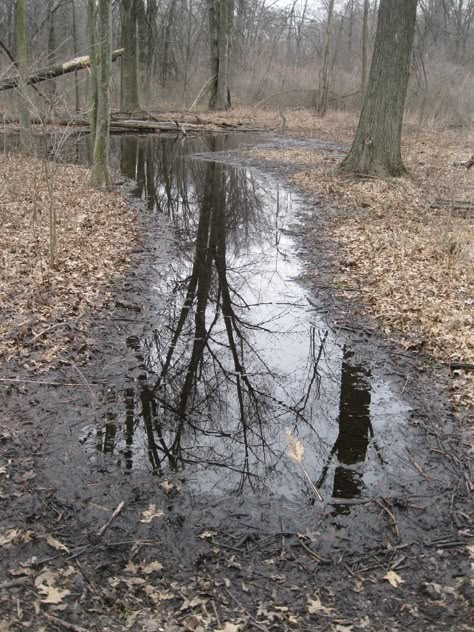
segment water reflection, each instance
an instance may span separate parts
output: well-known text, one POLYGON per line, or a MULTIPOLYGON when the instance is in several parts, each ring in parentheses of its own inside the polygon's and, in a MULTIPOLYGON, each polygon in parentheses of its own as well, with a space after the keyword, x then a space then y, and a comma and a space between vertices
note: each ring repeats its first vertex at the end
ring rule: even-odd
MULTIPOLYGON (((154 280, 157 297, 154 333, 143 339, 129 338, 127 342, 143 371, 129 373, 129 386, 122 392, 108 391, 103 408, 103 423, 97 434, 96 449, 104 455, 118 455, 126 473, 147 466, 156 474, 181 470, 196 490, 222 492, 263 489, 286 496, 314 494, 286 453, 285 428, 289 428, 305 445, 305 466, 324 494, 351 499, 384 476, 384 464, 369 447, 374 441, 374 420, 381 426, 387 418, 381 404, 384 386, 372 379, 369 371, 355 363, 351 350, 339 346, 320 319, 308 307, 304 291, 295 278, 301 272, 288 225, 295 220, 295 202, 287 189, 250 171, 209 160, 189 160, 191 147, 180 139, 161 140, 121 138, 121 172, 136 182, 136 193, 145 199, 150 208, 169 217, 180 243, 179 251, 164 274, 154 280)), ((199 141, 209 152, 224 150, 227 139, 219 137, 199 141)))

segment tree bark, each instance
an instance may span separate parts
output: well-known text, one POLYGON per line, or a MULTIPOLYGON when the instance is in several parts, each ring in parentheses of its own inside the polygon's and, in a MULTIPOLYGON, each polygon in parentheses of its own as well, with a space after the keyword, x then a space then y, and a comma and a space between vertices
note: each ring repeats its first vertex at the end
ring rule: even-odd
POLYGON ((332 20, 335 0, 329 0, 325 34, 325 38, 324 45, 322 63, 320 72, 319 87, 318 114, 322 117, 326 113, 329 93, 329 58, 332 20))
POLYGON ((132 113, 140 109, 138 91, 138 66, 137 43, 137 0, 122 0, 121 7, 121 44, 125 51, 121 61, 121 110, 128 113, 132 113))
POLYGON ((20 124, 20 136, 22 148, 26 150, 30 148, 31 144, 31 128, 28 96, 26 90, 26 80, 28 61, 28 52, 26 32, 25 0, 17 0, 16 33, 17 61, 19 73, 15 86, 19 85, 19 102, 20 124))
MULTIPOLYGON (((0 80, 0 91, 12 89, 18 87, 23 78, 24 84, 33 85, 52 78, 91 67, 92 72, 92 61, 91 56, 82 56, 62 63, 42 68, 32 74, 23 76, 17 75, 0 80)), ((111 61, 115 61, 124 52, 122 48, 111 52, 111 61)), ((20 66, 20 61, 17 59, 17 65, 20 66)))
POLYGON ((97 112, 95 124, 95 132, 93 158, 91 174, 91 184, 97 188, 110 188, 111 182, 109 163, 110 126, 111 102, 112 39, 112 0, 98 0, 96 17, 98 62, 97 69, 97 112))
POLYGON ((340 171, 380 177, 401 176, 407 172, 401 157, 401 132, 415 28, 417 0, 380 0, 374 50, 365 97, 357 131, 350 151, 339 167, 340 171))
POLYGON ((211 84, 209 106, 211 110, 228 109, 231 107, 229 83, 229 65, 233 24, 233 13, 234 11, 233 0, 208 0, 210 39, 211 63, 211 74, 214 78, 211 84))
POLYGON ((87 11, 88 9, 88 37, 89 49, 90 75, 88 79, 90 106, 90 112, 89 116, 90 124, 91 155, 93 156, 94 145, 96 132, 98 93, 97 66, 98 60, 96 38, 96 4, 95 0, 88 0, 87 11))
POLYGON ((367 83, 367 62, 368 54, 367 56, 368 48, 368 20, 369 4, 369 0, 364 0, 363 9, 362 36, 362 65, 361 88, 361 104, 364 101, 367 83))

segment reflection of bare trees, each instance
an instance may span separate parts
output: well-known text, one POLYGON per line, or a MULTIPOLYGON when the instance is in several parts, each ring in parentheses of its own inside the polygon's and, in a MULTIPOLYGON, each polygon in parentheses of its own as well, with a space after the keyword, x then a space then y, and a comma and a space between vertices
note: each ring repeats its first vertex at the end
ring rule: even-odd
MULTIPOLYGON (((285 426, 297 433, 304 426, 306 440, 311 441, 307 454, 313 453, 312 473, 317 474, 323 456, 330 448, 321 436, 321 407, 317 405, 321 392, 322 376, 333 344, 320 329, 296 318, 306 303, 285 279, 295 274, 288 262, 284 233, 284 198, 274 189, 268 190, 245 169, 230 168, 219 162, 187 161, 181 147, 172 139, 152 145, 148 139, 128 139, 122 155, 122 172, 136 180, 139 194, 153 199, 152 207, 170 218, 180 239, 180 250, 163 282, 164 298, 157 330, 147 338, 127 341, 148 374, 148 379, 134 378, 136 382, 118 396, 124 409, 122 438, 118 437, 114 419, 106 418, 97 449, 111 454, 119 443, 126 470, 135 466, 140 448, 156 474, 193 464, 192 472, 205 467, 216 480, 230 479, 241 487, 247 482, 253 486, 287 469, 285 426), (293 343, 298 351, 290 364, 285 366, 284 349, 293 357, 293 343), (274 361, 269 349, 282 356, 274 361), (266 293, 268 284, 280 288, 266 293)), ((345 488, 345 494, 358 494, 356 475, 346 467, 364 459, 370 432, 368 375, 357 382, 345 350, 343 364, 338 437, 319 481, 322 485, 334 453, 338 459, 335 488, 345 488), (356 408, 360 417, 354 426, 349 420, 351 408, 356 408)), ((223 139, 213 140, 206 149, 223 149, 223 139)))

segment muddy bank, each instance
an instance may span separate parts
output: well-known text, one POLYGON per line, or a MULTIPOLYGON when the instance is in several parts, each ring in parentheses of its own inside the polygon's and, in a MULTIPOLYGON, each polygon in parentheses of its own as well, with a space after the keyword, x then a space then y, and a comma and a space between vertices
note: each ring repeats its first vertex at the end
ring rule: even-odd
MULTIPOLYGON (((314 277, 315 252, 303 240, 316 203, 291 190, 275 169, 268 173, 248 170, 242 158, 210 140, 197 147, 178 141, 163 141, 155 146, 132 139, 119 158, 123 175, 139 174, 134 193, 143 200, 143 242, 126 277, 113 287, 114 309, 90 314, 89 364, 78 367, 71 356, 46 380, 59 384, 4 383, 2 513, 3 535, 1 570, 9 586, 0 599, 13 630, 49 620, 48 626, 119 630, 393 629, 469 629, 469 520, 462 452, 447 404, 420 374, 412 358, 388 354, 383 341, 352 317, 349 304, 335 301, 329 283, 330 258, 321 223, 317 260, 319 284, 314 277), (288 457, 287 428, 304 449, 304 460, 294 462, 288 457), (319 502, 302 469, 303 464, 325 500, 319 502), (11 603, 18 596, 23 605, 13 614, 11 603), (201 160, 189 158, 197 150, 201 160)), ((231 148, 248 141, 233 138, 231 148)), ((10 377, 25 379, 21 369, 10 377)))

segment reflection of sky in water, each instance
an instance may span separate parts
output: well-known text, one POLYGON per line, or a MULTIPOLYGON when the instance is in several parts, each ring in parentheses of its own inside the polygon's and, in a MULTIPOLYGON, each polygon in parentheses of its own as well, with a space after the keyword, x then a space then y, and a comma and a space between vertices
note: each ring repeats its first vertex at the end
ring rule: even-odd
POLYGON ((205 161, 179 160, 179 177, 171 170, 165 183, 159 170, 155 171, 152 194, 162 212, 167 212, 180 237, 180 251, 165 273, 157 274, 153 290, 157 293, 156 329, 154 336, 138 342, 137 355, 143 355, 148 374, 146 385, 131 376, 130 389, 117 395, 112 405, 117 416, 100 431, 99 449, 120 455, 125 468, 145 468, 166 473, 172 466, 183 470, 189 485, 196 491, 228 492, 239 488, 262 489, 284 496, 312 495, 298 466, 287 457, 287 427, 303 442, 305 450, 304 465, 316 483, 320 479, 323 495, 346 497, 361 495, 366 487, 383 486, 394 467, 399 479, 398 465, 392 446, 396 445, 398 454, 404 449, 399 429, 408 408, 393 396, 388 385, 357 365, 353 354, 338 343, 309 305, 304 288, 296 279, 302 272, 289 226, 296 222, 296 211, 304 210, 301 203, 268 176, 262 177, 249 171, 205 161), (208 273, 209 293, 202 303, 205 307, 207 344, 200 349, 195 329, 199 284, 171 358, 167 361, 174 331, 196 270, 203 286, 208 273), (193 370, 192 388, 181 403, 193 355, 199 356, 193 370), (223 316, 225 288, 231 298, 231 316, 223 316), (205 237, 199 238, 205 211, 211 213, 205 237), (216 265, 223 248, 225 230, 225 273, 216 265), (206 256, 216 244, 216 259, 207 265, 206 256), (150 394, 158 379, 156 398, 150 394), (243 369, 236 368, 236 356, 243 369))

